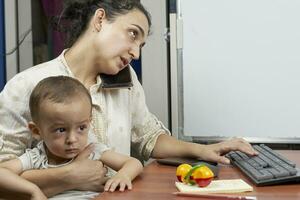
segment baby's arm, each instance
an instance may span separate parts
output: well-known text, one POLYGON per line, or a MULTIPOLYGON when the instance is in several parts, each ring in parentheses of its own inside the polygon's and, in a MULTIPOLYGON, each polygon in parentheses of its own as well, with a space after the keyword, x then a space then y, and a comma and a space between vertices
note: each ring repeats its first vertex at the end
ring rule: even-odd
POLYGON ((101 156, 100 160, 106 165, 111 168, 117 171, 118 171, 117 174, 107 181, 103 190, 113 192, 119 185, 119 191, 124 191, 126 187, 131 191, 132 187, 131 181, 138 175, 142 172, 143 168, 143 167, 142 163, 138 160, 134 158, 115 152, 110 150, 104 152, 101 156))
POLYGON ((9 198, 20 199, 28 199, 35 200, 42 199, 40 200, 47 199, 47 198, 39 188, 39 187, 34 184, 31 182, 19 176, 22 172, 22 165, 20 160, 18 159, 14 159, 0 164, 0 197, 11 199, 9 198))

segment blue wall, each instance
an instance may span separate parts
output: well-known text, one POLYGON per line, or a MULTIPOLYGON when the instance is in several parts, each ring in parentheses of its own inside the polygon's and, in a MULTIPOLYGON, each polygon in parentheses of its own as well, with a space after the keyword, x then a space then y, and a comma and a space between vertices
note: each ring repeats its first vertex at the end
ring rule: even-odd
POLYGON ((141 60, 141 56, 139 60, 133 60, 131 63, 131 64, 137 75, 140 82, 142 81, 142 71, 141 60))
POLYGON ((4 26, 5 28, 4 19, 4 0, 0 0, 0 91, 2 90, 6 82, 6 71, 5 54, 5 31, 4 26))

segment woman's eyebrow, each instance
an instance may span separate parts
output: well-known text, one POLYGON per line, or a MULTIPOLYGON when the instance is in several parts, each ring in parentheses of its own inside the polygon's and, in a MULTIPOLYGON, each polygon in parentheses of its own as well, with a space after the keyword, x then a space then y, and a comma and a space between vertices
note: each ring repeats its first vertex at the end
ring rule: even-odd
POLYGON ((145 32, 142 28, 142 27, 136 24, 131 24, 134 26, 138 28, 142 34, 143 38, 145 36, 145 32))

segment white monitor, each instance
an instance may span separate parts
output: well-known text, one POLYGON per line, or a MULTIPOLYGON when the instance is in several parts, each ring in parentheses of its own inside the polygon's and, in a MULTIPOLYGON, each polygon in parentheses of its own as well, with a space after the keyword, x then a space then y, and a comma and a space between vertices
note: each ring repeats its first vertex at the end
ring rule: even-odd
POLYGON ((182 48, 178 50, 178 56, 182 63, 179 67, 179 77, 178 87, 182 87, 179 100, 181 121, 178 125, 180 130, 187 136, 214 138, 224 138, 236 136, 247 138, 251 141, 262 142, 274 141, 279 142, 300 143, 300 11, 300 0, 253 0, 249 1, 239 0, 181 0, 179 5, 181 16, 178 16, 183 26, 177 26, 180 39, 182 43, 182 48))

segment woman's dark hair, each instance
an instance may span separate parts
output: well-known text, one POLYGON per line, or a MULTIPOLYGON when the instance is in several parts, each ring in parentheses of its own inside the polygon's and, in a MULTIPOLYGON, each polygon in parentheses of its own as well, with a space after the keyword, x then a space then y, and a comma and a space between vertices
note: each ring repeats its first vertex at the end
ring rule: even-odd
POLYGON ((113 22, 116 17, 120 15, 126 14, 135 9, 141 11, 146 17, 148 21, 149 30, 151 26, 151 17, 149 13, 140 2, 139 0, 64 0, 64 7, 62 12, 60 16, 53 18, 54 26, 55 29, 67 33, 66 37, 66 42, 65 44, 67 48, 72 46, 80 36, 87 28, 89 22, 91 18, 99 7, 105 9, 107 20, 113 22))

